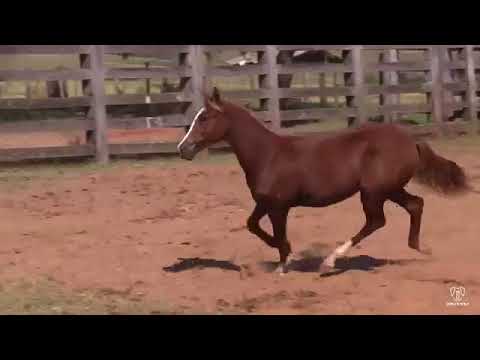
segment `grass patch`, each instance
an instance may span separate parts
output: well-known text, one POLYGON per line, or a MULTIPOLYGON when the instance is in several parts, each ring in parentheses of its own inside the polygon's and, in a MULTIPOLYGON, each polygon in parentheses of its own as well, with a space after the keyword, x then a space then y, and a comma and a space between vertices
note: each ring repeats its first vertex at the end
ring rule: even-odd
POLYGON ((410 114, 402 119, 403 122, 406 122, 417 125, 425 125, 431 123, 431 121, 428 115, 427 114, 423 114, 420 113, 416 114, 410 114))
POLYGON ((79 315, 128 314, 172 314, 163 302, 145 302, 137 294, 125 295, 113 294, 106 291, 90 291, 72 292, 64 290, 59 284, 50 278, 46 277, 33 282, 21 281, 11 282, 0 286, 0 314, 5 315, 64 315, 68 314, 79 315))

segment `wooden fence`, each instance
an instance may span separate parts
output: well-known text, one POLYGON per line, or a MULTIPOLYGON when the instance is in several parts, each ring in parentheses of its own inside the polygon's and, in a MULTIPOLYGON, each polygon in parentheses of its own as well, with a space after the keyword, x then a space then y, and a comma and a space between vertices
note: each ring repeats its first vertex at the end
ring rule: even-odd
POLYGON ((345 126, 359 124, 373 118, 382 121, 399 121, 401 114, 428 114, 432 121, 426 125, 408 127, 414 132, 420 134, 444 134, 452 131, 478 134, 479 127, 478 116, 476 70, 480 70, 480 45, 433 46, 429 45, 243 45, 63 45, 0 45, 0 55, 57 54, 74 54, 79 56, 79 69, 36 70, 26 69, 0 70, 0 82, 39 80, 49 82, 72 80, 81 81, 82 95, 71 97, 65 94, 50 98, 36 99, 29 97, 8 99, 0 97, 0 111, 30 111, 42 109, 70 109, 76 115, 61 119, 47 118, 40 120, 0 121, 0 133, 47 131, 80 130, 85 132, 87 139, 85 144, 55 147, 0 149, 0 161, 14 161, 25 159, 95 156, 100 163, 108 162, 111 155, 162 153, 176 153, 176 143, 108 144, 107 129, 135 129, 155 127, 188 127, 194 113, 202 104, 201 88, 204 81, 210 81, 216 77, 233 77, 244 76, 255 77, 259 87, 244 90, 223 91, 224 97, 231 100, 257 99, 259 104, 255 109, 256 115, 268 127, 280 132, 295 132, 295 128, 286 128, 284 124, 312 119, 340 117, 345 119, 345 126), (130 55, 153 58, 175 58, 175 63, 168 67, 120 68, 106 65, 105 57, 111 54, 130 55), (341 75, 342 85, 327 86, 321 82, 316 87, 292 88, 292 76, 302 73, 331 74, 341 75), (104 82, 119 79, 146 79, 146 94, 121 94, 107 95, 104 82), (252 52, 257 55, 257 61, 243 66, 226 66, 212 63, 212 54, 230 50, 252 52), (301 107, 292 109, 285 100, 309 97, 345 97, 345 106, 301 107), (178 87, 156 94, 150 92, 150 81, 164 79, 170 77, 178 78, 178 87), (293 53, 299 49, 315 55, 337 52, 339 61, 329 62, 327 56, 314 56, 308 61, 298 62, 293 53), (403 104, 401 94, 423 93, 427 101, 417 104, 403 104), (401 74, 426 74, 425 79, 412 83, 403 83, 401 74), (117 108, 136 108, 139 115, 121 115, 117 108), (402 53, 415 52, 421 56, 413 61, 402 60, 402 53), (378 77, 377 83, 368 83, 367 78, 370 73, 378 77), (369 53, 376 54, 372 62, 369 53), (369 101, 372 97, 377 98, 376 102, 369 101))

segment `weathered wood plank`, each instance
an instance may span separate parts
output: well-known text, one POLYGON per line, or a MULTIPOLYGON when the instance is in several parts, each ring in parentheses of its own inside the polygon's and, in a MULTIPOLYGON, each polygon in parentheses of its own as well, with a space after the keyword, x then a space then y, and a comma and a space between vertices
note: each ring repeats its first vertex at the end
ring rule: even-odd
POLYGON ((0 55, 22 55, 45 54, 65 54, 88 53, 92 45, 0 45, 0 55))
POLYGON ((354 116, 356 113, 355 108, 316 108, 314 109, 288 110, 284 110, 280 112, 280 117, 282 121, 301 120, 320 118, 324 117, 341 116, 354 116))
POLYGON ((122 95, 110 95, 106 96, 106 101, 107 105, 113 105, 148 104, 162 103, 185 102, 190 102, 193 96, 187 93, 179 92, 174 93, 168 93, 145 95, 128 94, 122 95))
POLYGON ((278 51, 291 50, 341 50, 345 50, 352 49, 353 45, 277 45, 278 51))
POLYGON ((430 61, 421 61, 409 62, 405 61, 401 62, 389 63, 369 63, 365 64, 365 70, 368 71, 426 71, 430 69, 430 61))
POLYGON ((23 133, 48 131, 83 130, 93 129, 94 127, 93 121, 85 118, 69 118, 65 119, 54 119, 18 121, 0 122, 0 133, 23 133))
POLYGON ((363 45, 364 49, 369 50, 386 50, 390 49, 403 50, 428 50, 433 46, 431 45, 363 45))
POLYGON ((465 69, 467 65, 465 60, 453 60, 455 61, 450 61, 445 63, 444 68, 450 70, 465 69))
POLYGON ((37 99, 0 99, 0 109, 5 110, 19 110, 23 109, 27 110, 44 109, 56 109, 76 107, 84 107, 89 106, 91 101, 90 97, 85 96, 83 97, 61 98, 37 99))
POLYGON ((264 51, 266 47, 266 45, 203 45, 204 51, 208 52, 229 51, 236 51, 234 50, 243 51, 253 51, 251 52, 260 51, 264 51))
POLYGON ((368 95, 381 94, 391 94, 414 93, 422 93, 431 91, 431 84, 426 83, 422 84, 413 84, 391 85, 370 85, 366 86, 368 95))
POLYGON ((91 72, 86 69, 77 69, 55 70, 35 70, 25 69, 23 70, 0 70, 0 81, 7 81, 38 80, 52 81, 63 80, 80 80, 89 79, 91 76, 91 72))
POLYGON ((467 90, 467 86, 468 86, 466 82, 457 82, 453 83, 444 83, 443 85, 444 89, 453 92, 458 92, 467 90))
POLYGON ((189 51, 189 45, 105 45, 105 53, 110 54, 133 54, 136 56, 158 57, 167 56, 173 56, 179 53, 189 51))
MULTIPOLYGON (((430 124, 428 125, 423 125, 407 126, 403 125, 405 129, 406 129, 414 135, 419 136, 438 136, 439 132, 438 131, 438 126, 434 124, 430 124)), ((442 126, 445 131, 449 133, 464 134, 468 132, 468 125, 464 122, 447 122, 442 126)))
POLYGON ((244 90, 226 91, 222 91, 222 97, 229 100, 233 100, 249 98, 268 98, 270 95, 270 90, 268 89, 257 89, 253 90, 244 90))
POLYGON ((376 108, 369 108, 369 114, 375 113, 382 114, 387 114, 388 112, 411 113, 426 113, 432 111, 432 106, 429 104, 392 104, 390 105, 386 105, 380 106, 376 108))
POLYGON ((48 147, 26 148, 0 149, 0 162, 14 162, 24 160, 49 159, 73 157, 71 158, 93 156, 95 153, 95 149, 93 145, 77 145, 73 146, 48 147))
POLYGON ((161 68, 152 68, 148 69, 142 68, 110 68, 106 70, 106 78, 123 79, 161 79, 167 76, 171 75, 182 77, 187 77, 191 76, 191 68, 184 66, 175 66, 177 67, 161 68))
POLYGON ((257 75, 262 74, 266 74, 268 71, 268 67, 263 64, 246 64, 248 65, 240 66, 216 67, 207 67, 205 70, 206 76, 221 76, 225 77, 232 76, 257 75))
POLYGON ((160 128, 165 127, 184 127, 188 125, 189 121, 184 114, 170 114, 168 115, 164 115, 152 117, 139 117, 117 118, 109 118, 107 122, 110 129, 124 129, 122 130, 133 129, 160 128))
POLYGON ((353 71, 351 64, 325 64, 317 63, 319 64, 311 63, 297 63, 293 64, 284 64, 286 65, 278 64, 278 72, 281 74, 291 74, 307 72, 337 73, 344 73, 353 71))
POLYGON ((337 87, 311 88, 279 88, 279 96, 282 98, 288 98, 311 97, 318 96, 322 97, 327 96, 348 96, 353 95, 354 91, 352 87, 337 87))

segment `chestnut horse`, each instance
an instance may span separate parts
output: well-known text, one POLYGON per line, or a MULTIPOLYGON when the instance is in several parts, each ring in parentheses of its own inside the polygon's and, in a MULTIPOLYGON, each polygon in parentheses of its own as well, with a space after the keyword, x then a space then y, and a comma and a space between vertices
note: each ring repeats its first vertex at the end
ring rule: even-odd
POLYGON ((286 236, 286 227, 289 210, 293 207, 324 207, 343 201, 359 192, 366 219, 364 226, 355 236, 334 250, 323 262, 322 267, 334 268, 336 258, 385 225, 384 204, 389 199, 403 208, 410 216, 409 247, 423 253, 430 253, 420 245, 419 236, 424 202, 421 197, 410 194, 404 189, 410 180, 414 179, 446 194, 451 194, 468 189, 465 173, 457 164, 434 153, 428 144, 416 142, 408 133, 398 126, 390 124, 368 124, 327 137, 313 134, 305 136, 282 136, 270 131, 259 123, 249 111, 244 108, 221 99, 218 89, 214 88, 212 96, 204 95, 204 107, 198 111, 187 133, 178 146, 181 158, 192 161, 196 154, 206 147, 223 140, 231 146, 245 174, 247 183, 256 205, 247 222, 248 230, 260 238, 269 246, 278 249, 280 257, 279 271, 286 272, 288 258, 291 253, 291 246, 286 236), (259 226, 260 219, 267 214, 273 229, 273 237, 259 226))

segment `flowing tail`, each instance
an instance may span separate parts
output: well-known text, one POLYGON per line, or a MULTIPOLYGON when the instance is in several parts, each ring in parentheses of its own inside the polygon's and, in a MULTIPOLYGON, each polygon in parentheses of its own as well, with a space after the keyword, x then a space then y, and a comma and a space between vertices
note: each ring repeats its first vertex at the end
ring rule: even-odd
POLYGON ((452 161, 437 155, 427 143, 423 142, 416 144, 420 159, 420 165, 414 177, 419 183, 427 186, 438 192, 448 195, 463 193, 471 190, 471 188, 467 181, 467 178, 464 170, 459 165, 452 161))

